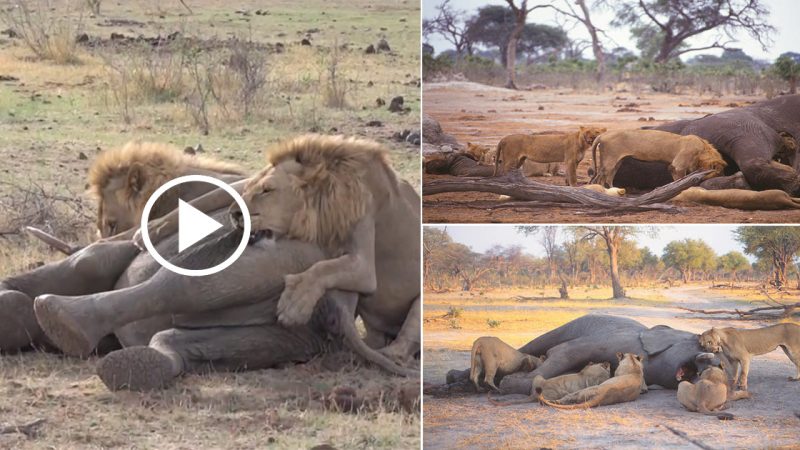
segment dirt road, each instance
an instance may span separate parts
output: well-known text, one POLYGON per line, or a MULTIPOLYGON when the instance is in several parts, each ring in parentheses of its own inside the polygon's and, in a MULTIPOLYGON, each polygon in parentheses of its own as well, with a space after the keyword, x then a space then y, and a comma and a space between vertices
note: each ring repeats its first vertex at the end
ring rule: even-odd
MULTIPOLYGON (((667 426, 680 431, 712 448, 744 448, 790 446, 800 445, 800 419, 794 415, 800 408, 800 383, 787 381, 787 377, 794 374, 795 368, 782 351, 778 350, 754 359, 749 378, 753 399, 736 402, 729 411, 737 417, 734 421, 723 422, 714 418, 686 412, 680 405, 673 390, 652 390, 633 403, 603 407, 587 411, 559 411, 532 404, 498 407, 489 404, 484 394, 451 398, 424 397, 424 445, 428 448, 456 447, 523 448, 643 448, 681 448, 692 447, 689 441, 672 433, 667 426)), ((703 288, 688 286, 661 291, 670 301, 660 306, 626 306, 622 308, 590 307, 590 312, 620 315, 633 318, 648 326, 663 324, 693 332, 700 332, 713 326, 758 327, 766 324, 711 319, 682 311, 676 307, 706 307, 713 303, 715 308, 741 307, 742 303, 726 297, 724 292, 711 294, 703 288)), ((469 367, 469 351, 449 351, 447 341, 461 332, 454 330, 425 334, 424 379, 425 383, 441 383, 447 370, 469 367)), ((526 304, 519 314, 534 314, 546 308, 526 304)), ((549 330, 538 329, 530 331, 529 340, 549 330)), ((484 332, 504 338, 503 331, 484 332)))
MULTIPOLYGON (((507 134, 546 131, 574 131, 581 125, 602 126, 613 130, 639 128, 644 125, 657 125, 679 119, 697 118, 764 99, 756 96, 733 96, 718 98, 707 95, 678 95, 620 90, 598 94, 561 89, 549 89, 530 91, 515 91, 469 82, 425 83, 423 92, 425 113, 439 121, 444 131, 453 135, 462 143, 471 142, 495 146, 507 134)), ((800 210, 782 211, 744 211, 706 206, 686 207, 680 214, 652 211, 638 213, 591 215, 584 210, 554 207, 486 209, 497 202, 497 195, 470 192, 438 194, 424 197, 424 220, 429 223, 496 223, 581 223, 592 222, 617 223, 800 223, 800 210)), ((587 171, 591 164, 591 155, 587 155, 577 169, 579 185, 589 182, 587 171)), ((537 177, 536 181, 565 186, 564 174, 552 177, 537 177)), ((424 175, 424 182, 442 177, 424 175)))

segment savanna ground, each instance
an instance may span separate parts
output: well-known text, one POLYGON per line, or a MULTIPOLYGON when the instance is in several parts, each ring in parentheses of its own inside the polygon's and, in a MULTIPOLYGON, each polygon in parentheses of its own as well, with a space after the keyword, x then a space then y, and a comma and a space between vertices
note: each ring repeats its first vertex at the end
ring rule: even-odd
MULTIPOLYGON (((176 0, 102 1, 100 15, 89 14, 84 1, 30 2, 34 24, 51 25, 52 51, 47 60, 37 56, 11 31, 0 33, 0 247, 0 279, 62 256, 18 231, 25 225, 37 225, 69 241, 86 244, 93 236, 94 203, 84 194, 87 169, 96 153, 137 138, 172 143, 181 148, 201 144, 207 156, 233 161, 253 171, 264 165, 263 151, 272 143, 306 132, 336 133, 365 136, 386 144, 397 172, 415 186, 419 184, 419 147, 392 137, 396 133, 419 130, 419 6, 417 2, 323 1, 290 2, 187 0, 191 14, 176 0), (366 55, 365 49, 385 38, 392 50, 366 55), (388 112, 389 101, 402 95, 407 112, 388 112), (176 32, 180 33, 175 40, 154 46, 153 40, 176 32), (75 45, 75 37, 85 33, 85 42, 75 45)), ((308 391, 325 391, 337 386, 390 388, 397 380, 354 363, 336 364, 320 360, 301 366, 238 374, 218 373, 185 377, 169 390, 152 394, 110 393, 94 375, 95 360, 82 361, 36 352, 0 357, 0 423, 24 424, 37 419, 46 419, 32 438, 19 433, 0 434, 0 448, 263 448, 266 444, 281 448, 305 448, 324 443, 343 448, 417 448, 420 437, 418 416, 382 411, 345 414, 329 410, 308 391)), ((0 30, 15 29, 8 20, 11 2, 5 1, 0 30)))
MULTIPOLYGON (((564 411, 546 408, 534 403, 502 407, 491 405, 484 394, 436 398, 426 395, 424 399, 424 444, 426 448, 666 448, 691 447, 690 443, 666 429, 665 424, 711 447, 737 448, 790 447, 797 445, 800 419, 794 415, 800 400, 800 383, 786 381, 796 369, 782 351, 778 350, 753 359, 749 380, 752 399, 737 402, 728 410, 736 416, 735 420, 723 422, 711 417, 688 412, 678 403, 675 390, 651 390, 634 402, 582 411, 564 411)), ((494 335, 517 347, 562 324, 588 313, 601 313, 629 317, 651 327, 660 324, 699 333, 713 326, 760 327, 768 323, 715 319, 683 311, 677 307, 712 309, 743 308, 762 298, 753 286, 740 289, 711 289, 707 285, 690 284, 668 288, 654 286, 627 289, 630 299, 610 301, 611 289, 578 287, 570 290, 571 300, 560 300, 555 288, 539 288, 467 293, 426 293, 424 313, 424 383, 443 384, 447 370, 469 368, 471 342, 480 336, 494 335)))
MULTIPOLYGON (((424 82, 425 113, 439 121, 444 132, 451 134, 461 143, 471 142, 494 146, 507 134, 546 131, 577 131, 580 125, 601 126, 612 130, 631 129, 662 124, 674 120, 695 118, 765 99, 755 95, 700 95, 695 93, 667 94, 623 84, 601 93, 588 90, 565 88, 546 88, 516 91, 465 81, 424 82)), ((679 213, 652 211, 635 213, 587 214, 586 209, 554 207, 487 209, 497 203, 497 195, 477 192, 459 192, 424 196, 423 217, 426 223, 461 223, 465 222, 488 223, 582 223, 591 222, 616 223, 791 223, 800 221, 800 210, 768 211, 745 211, 708 206, 684 206, 679 213)), ((591 151, 578 166, 578 184, 589 182, 587 171, 592 165, 591 151)), ((564 186, 563 166, 560 176, 536 177, 536 181, 564 186)), ((424 181, 448 177, 425 174, 424 181)))

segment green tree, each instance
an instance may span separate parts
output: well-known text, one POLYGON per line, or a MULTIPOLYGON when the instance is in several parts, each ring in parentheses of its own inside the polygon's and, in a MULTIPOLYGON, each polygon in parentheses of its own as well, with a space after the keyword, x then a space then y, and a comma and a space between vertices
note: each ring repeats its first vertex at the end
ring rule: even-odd
POLYGON ((717 263, 718 268, 723 271, 730 274, 733 281, 737 281, 737 272, 749 269, 750 268, 750 264, 746 257, 741 253, 737 251, 731 251, 718 258, 717 263))
POLYGON ((782 79, 789 82, 790 90, 790 94, 797 94, 797 85, 798 77, 800 77, 800 62, 796 62, 791 56, 785 54, 778 57, 773 66, 773 72, 782 79))
POLYGON ((634 237, 641 231, 641 227, 621 226, 583 226, 579 228, 583 239, 600 241, 604 244, 608 256, 609 266, 609 272, 612 284, 613 298, 617 299, 625 297, 625 292, 620 280, 619 271, 619 250, 625 240, 634 237))
POLYGON ((755 256, 760 259, 771 261, 773 277, 773 283, 778 289, 782 289, 787 283, 787 269, 800 250, 800 227, 766 226, 742 226, 735 231, 736 239, 744 245, 744 252, 755 256))
POLYGON ((673 267, 680 272, 682 278, 685 283, 692 281, 695 272, 713 270, 716 266, 716 256, 713 250, 710 246, 701 240, 693 239, 685 239, 681 241, 671 241, 665 248, 662 258, 665 265, 673 267))
POLYGON ((626 0, 614 3, 617 13, 614 25, 626 25, 636 32, 640 45, 645 43, 655 62, 663 63, 688 52, 717 48, 726 48, 727 42, 716 41, 711 45, 700 47, 689 47, 686 42, 694 37, 712 31, 720 31, 729 37, 738 31, 745 31, 765 48, 774 29, 768 22, 769 12, 764 0, 626 0))

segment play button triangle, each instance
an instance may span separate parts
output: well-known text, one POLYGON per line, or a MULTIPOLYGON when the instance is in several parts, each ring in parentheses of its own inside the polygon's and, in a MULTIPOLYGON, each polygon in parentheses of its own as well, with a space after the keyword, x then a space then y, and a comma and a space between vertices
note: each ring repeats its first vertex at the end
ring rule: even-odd
POLYGON ((182 252, 186 249, 222 227, 222 225, 218 222, 194 207, 182 200, 179 200, 179 240, 178 252, 182 252))

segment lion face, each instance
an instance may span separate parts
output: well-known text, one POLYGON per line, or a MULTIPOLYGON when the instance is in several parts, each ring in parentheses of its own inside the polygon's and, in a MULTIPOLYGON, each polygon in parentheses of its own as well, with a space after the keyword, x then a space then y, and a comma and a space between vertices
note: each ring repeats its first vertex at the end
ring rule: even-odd
POLYGON ((591 146, 596 138, 601 134, 607 131, 607 128, 593 127, 585 127, 581 126, 579 129, 579 137, 587 146, 591 146))
POLYGON ((669 166, 669 169, 674 181, 677 180, 695 171, 702 170, 711 170, 712 172, 705 179, 722 175, 727 164, 713 145, 701 138, 703 144, 701 149, 690 151, 683 151, 678 154, 669 166))
POLYGON ((479 161, 483 160, 486 154, 490 150, 489 146, 479 144, 467 143, 467 147, 465 153, 471 155, 475 160, 479 161))
MULTIPOLYGON (((272 239, 290 234, 293 224, 298 220, 299 212, 304 210, 304 205, 300 192, 301 181, 299 176, 302 170, 302 166, 294 160, 287 160, 263 170, 251 181, 246 186, 242 196, 249 211, 251 223, 251 237, 255 240, 262 238, 272 239)), ((231 209, 231 217, 235 226, 243 227, 241 212, 235 204, 231 209)))
POLYGON ((98 200, 97 233, 100 238, 109 237, 139 226, 143 209, 148 196, 144 178, 139 167, 135 165, 130 168, 127 175, 119 176, 110 179, 107 184, 99 193, 98 200))
POLYGON ((707 351, 714 353, 718 353, 722 351, 721 337, 715 328, 710 329, 702 333, 699 338, 699 343, 701 347, 707 351))

